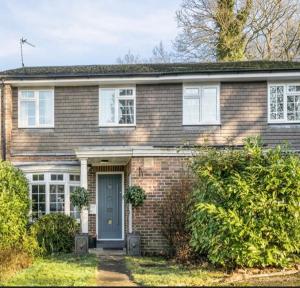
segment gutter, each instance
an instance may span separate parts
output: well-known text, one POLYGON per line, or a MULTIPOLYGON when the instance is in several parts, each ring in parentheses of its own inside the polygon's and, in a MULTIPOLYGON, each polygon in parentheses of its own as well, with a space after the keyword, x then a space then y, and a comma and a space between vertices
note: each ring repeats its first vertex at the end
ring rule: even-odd
POLYGON ((37 74, 33 75, 27 74, 17 74, 13 75, 7 74, 2 75, 2 78, 8 80, 35 80, 52 79, 56 80, 61 79, 92 79, 105 78, 103 79, 112 78, 155 78, 172 77, 199 76, 204 75, 202 76, 227 75, 231 75, 233 76, 247 74, 245 75, 254 74, 266 74, 289 73, 300 73, 300 69, 278 69, 274 70, 270 69, 263 69, 259 70, 255 69, 233 70, 220 70, 194 71, 158 72, 145 72, 129 73, 125 72, 111 73, 66 73, 58 74, 60 73, 53 74, 49 73, 45 74, 37 74))
POLYGON ((87 78, 89 77, 81 78, 77 77, 69 78, 50 78, 44 79, 24 78, 19 78, 15 80, 6 79, 5 82, 14 86, 48 86, 53 85, 57 86, 70 85, 88 85, 93 86, 111 84, 140 84, 171 83, 208 82, 215 82, 258 81, 275 81, 296 80, 300 80, 300 71, 295 72, 277 72, 267 73, 263 72, 251 73, 239 73, 231 74, 227 73, 219 74, 202 74, 180 75, 171 75, 167 76, 163 75, 159 76, 131 77, 108 77, 98 77, 87 78))

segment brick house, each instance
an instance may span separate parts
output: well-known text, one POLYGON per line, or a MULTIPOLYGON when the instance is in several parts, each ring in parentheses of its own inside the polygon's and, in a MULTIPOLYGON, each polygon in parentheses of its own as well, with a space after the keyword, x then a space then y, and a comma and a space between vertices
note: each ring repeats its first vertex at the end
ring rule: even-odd
POLYGON ((228 144, 241 145, 244 138, 251 135, 260 135, 266 144, 270 146, 287 140, 295 151, 300 149, 300 62, 255 62, 218 63, 110 65, 54 67, 27 67, 1 72, 1 158, 10 161, 25 172, 30 183, 31 211, 33 219, 47 213, 64 212, 78 219, 79 213, 70 203, 70 194, 76 186, 86 187, 91 195, 89 209, 84 212, 83 229, 97 238, 100 247, 123 247, 129 230, 141 232, 143 252, 158 253, 164 250, 166 244, 161 232, 161 213, 159 204, 170 187, 179 180, 186 167, 185 159, 191 155, 190 147, 207 143, 217 146, 223 146, 228 144), (148 195, 144 205, 132 212, 124 202, 122 195, 126 187, 133 184, 142 186, 148 195), (178 150, 184 143, 186 148, 178 150))

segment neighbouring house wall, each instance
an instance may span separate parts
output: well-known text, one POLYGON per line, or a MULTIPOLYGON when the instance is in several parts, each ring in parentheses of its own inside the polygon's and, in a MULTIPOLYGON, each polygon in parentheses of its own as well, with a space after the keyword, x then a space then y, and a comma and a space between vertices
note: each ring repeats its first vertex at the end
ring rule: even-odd
MULTIPOLYGON (((267 82, 245 82, 241 83, 221 83, 220 107, 221 111, 221 126, 182 126, 182 84, 137 85, 136 114, 136 127, 98 128, 99 105, 98 86, 84 87, 55 87, 55 129, 18 129, 17 87, 13 89, 13 124, 11 149, 14 157, 25 153, 29 154, 58 153, 66 155, 74 155, 74 148, 81 146, 116 145, 136 145, 177 146, 187 142, 191 144, 197 144, 209 140, 209 144, 220 145, 227 144, 229 139, 234 144, 242 144, 242 139, 248 136, 260 134, 267 144, 275 144, 287 139, 295 149, 300 149, 300 125, 271 125, 267 123, 267 82)), ((9 115, 9 102, 7 102, 7 115, 9 115)), ((6 134, 9 134, 10 123, 7 123, 8 130, 6 134)))
POLYGON ((1 142, 2 159, 9 160, 11 159, 12 136, 13 108, 13 91, 11 86, 9 85, 4 85, 2 90, 2 94, 1 107, 2 105, 1 113, 2 113, 1 117, 2 121, 1 126, 1 142))
POLYGON ((166 199, 166 195, 173 185, 179 185, 183 175, 186 175, 187 166, 186 159, 179 157, 134 157, 131 161, 131 173, 132 185, 139 185, 146 191, 147 198, 143 205, 143 206, 133 209, 133 231, 139 232, 141 235, 142 252, 148 254, 162 254, 166 252, 167 247, 167 243, 162 233, 162 212, 161 205, 166 199))

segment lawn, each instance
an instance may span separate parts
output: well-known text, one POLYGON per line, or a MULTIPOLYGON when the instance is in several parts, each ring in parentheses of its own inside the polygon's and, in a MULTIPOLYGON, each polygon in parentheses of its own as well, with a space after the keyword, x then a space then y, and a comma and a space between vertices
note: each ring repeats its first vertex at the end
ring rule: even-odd
POLYGON ((94 255, 90 255, 82 257, 77 257, 72 254, 62 254, 44 258, 40 258, 35 260, 32 266, 16 274, 6 282, 0 282, 0 286, 87 286, 96 285, 96 272, 98 261, 94 255))
POLYGON ((149 286, 162 286, 166 285, 171 286, 201 286, 203 285, 208 286, 212 285, 217 286, 223 286, 221 285, 232 286, 300 286, 300 273, 294 275, 277 277, 261 278, 252 279, 247 281, 230 283, 224 281, 227 276, 223 271, 208 267, 204 268, 189 268, 189 269, 177 264, 171 263, 161 258, 155 258, 145 257, 141 258, 135 257, 126 257, 126 262, 128 267, 131 271, 131 275, 133 279, 138 285, 149 286))

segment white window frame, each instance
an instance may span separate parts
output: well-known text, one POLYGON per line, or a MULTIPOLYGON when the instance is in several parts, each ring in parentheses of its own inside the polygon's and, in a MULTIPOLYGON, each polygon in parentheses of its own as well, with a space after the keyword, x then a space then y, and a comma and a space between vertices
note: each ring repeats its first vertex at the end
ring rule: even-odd
POLYGON ((136 126, 136 87, 134 86, 121 86, 119 87, 99 87, 99 107, 98 111, 99 115, 99 126, 102 127, 132 127, 136 126), (115 90, 115 112, 114 123, 102 123, 101 120, 101 91, 104 90, 115 90), (119 115, 119 111, 118 106, 119 100, 133 100, 134 102, 134 123, 130 124, 120 124, 118 123, 119 115), (134 95, 130 96, 121 96, 119 95, 119 91, 124 89, 132 89, 134 95))
MULTIPOLYGON (((188 84, 190 83, 184 83, 182 89, 182 125, 185 126, 199 126, 204 125, 202 126, 209 125, 221 125, 220 104, 220 83, 209 84, 197 83, 188 84), (184 120, 184 103, 186 94, 185 93, 185 89, 199 89, 199 92, 200 90, 202 95, 203 88, 204 89, 208 89, 210 88, 216 88, 217 92, 217 108, 216 106, 217 112, 216 110, 217 119, 214 121, 201 121, 193 123, 185 123, 184 120)), ((201 101, 201 97, 200 95, 200 99, 201 101)))
POLYGON ((54 128, 54 124, 55 120, 54 121, 55 110, 54 101, 55 103, 54 96, 55 98, 54 92, 54 88, 48 88, 46 89, 19 89, 18 92, 18 128, 54 128), (22 92, 26 92, 26 91, 35 93, 34 94, 34 100, 36 109, 35 121, 35 125, 27 125, 21 121, 21 102, 22 92), (40 124, 39 121, 39 115, 40 111, 39 106, 39 93, 41 92, 51 92, 52 98, 52 105, 53 109, 52 114, 52 119, 51 124, 40 124))
MULTIPOLYGON (((67 173, 56 171, 39 172, 25 174, 30 184, 30 189, 29 191, 30 199, 32 199, 32 185, 45 185, 45 189, 46 205, 45 214, 50 214, 50 185, 64 185, 64 209, 63 213, 70 216, 70 187, 72 186, 81 187, 80 182, 81 181, 69 181, 69 176, 70 174, 75 175, 80 175, 80 173, 75 173, 71 172, 67 173), (63 180, 51 180, 51 174, 63 174, 63 180), (43 174, 44 176, 44 180, 33 181, 33 175, 35 175, 36 174, 43 174)), ((32 204, 30 207, 30 217, 32 220, 31 216, 32 212, 32 204)))
POLYGON ((298 82, 268 82, 268 104, 267 102, 268 108, 268 123, 271 124, 295 124, 300 123, 300 120, 295 120, 291 121, 287 120, 287 98, 288 94, 294 95, 293 94, 295 93, 288 93, 288 86, 300 86, 300 83, 298 82), (284 97, 283 95, 284 101, 283 100, 284 106, 283 114, 284 112, 284 118, 282 119, 271 119, 271 106, 270 108, 271 100, 271 95, 270 90, 271 86, 283 86, 284 88, 284 97))

